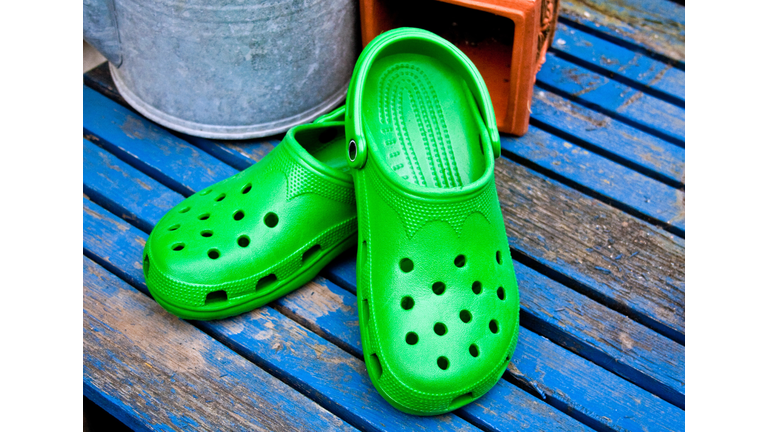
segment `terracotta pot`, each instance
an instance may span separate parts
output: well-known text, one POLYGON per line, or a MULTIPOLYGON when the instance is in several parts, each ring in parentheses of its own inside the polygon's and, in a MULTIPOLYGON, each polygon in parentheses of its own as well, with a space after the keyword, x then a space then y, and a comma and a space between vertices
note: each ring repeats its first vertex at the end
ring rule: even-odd
POLYGON ((535 76, 545 60, 545 54, 553 39, 559 0, 360 0, 361 21, 363 44, 367 45, 377 35, 389 29, 407 26, 429 30, 447 39, 459 47, 476 65, 483 77, 491 95, 499 130, 520 136, 527 133, 535 76))

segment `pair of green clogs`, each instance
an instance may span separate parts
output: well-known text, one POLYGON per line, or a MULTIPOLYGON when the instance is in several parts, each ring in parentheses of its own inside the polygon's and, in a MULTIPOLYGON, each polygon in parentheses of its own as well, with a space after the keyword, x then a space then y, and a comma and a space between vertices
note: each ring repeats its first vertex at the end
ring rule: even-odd
POLYGON ((366 366, 374 386, 387 401, 404 412, 421 415, 443 414, 479 398, 499 380, 509 361, 517 341, 519 304, 517 285, 494 181, 494 159, 500 155, 499 137, 489 94, 477 69, 454 45, 427 31, 401 27, 378 36, 365 48, 356 65, 345 106, 311 124, 291 128, 280 145, 257 164, 186 199, 167 214, 152 231, 144 251, 144 272, 150 292, 163 307, 182 318, 203 320, 225 318, 257 308, 305 284, 338 254, 353 245, 357 233, 357 269, 359 322, 366 366))

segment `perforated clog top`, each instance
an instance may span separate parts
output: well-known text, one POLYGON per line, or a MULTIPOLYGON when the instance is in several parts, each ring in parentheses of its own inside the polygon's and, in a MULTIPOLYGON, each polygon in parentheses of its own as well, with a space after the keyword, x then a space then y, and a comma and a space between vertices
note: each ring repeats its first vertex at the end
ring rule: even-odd
POLYGON ((144 273, 150 293, 164 308, 181 317, 201 320, 225 318, 259 307, 301 286, 317 274, 321 268, 342 251, 354 245, 357 225, 353 185, 345 159, 343 122, 325 121, 291 129, 280 144, 257 164, 228 179, 206 188, 183 201, 164 216, 151 233, 144 250, 144 273))
POLYGON ((432 415, 454 410, 482 396, 499 380, 513 353, 517 341, 519 304, 517 285, 494 180, 494 160, 499 154, 499 137, 489 95, 479 73, 466 56, 446 40, 423 30, 403 28, 383 33, 368 45, 358 61, 348 95, 346 122, 349 164, 353 169, 359 217, 358 268, 358 303, 365 360, 371 379, 381 395, 395 407, 411 414, 432 415))

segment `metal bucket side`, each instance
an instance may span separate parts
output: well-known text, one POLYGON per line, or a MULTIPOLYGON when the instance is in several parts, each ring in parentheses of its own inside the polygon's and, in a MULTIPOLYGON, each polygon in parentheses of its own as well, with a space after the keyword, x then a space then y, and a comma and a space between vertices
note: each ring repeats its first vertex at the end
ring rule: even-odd
POLYGON ((114 0, 123 54, 123 64, 110 70, 122 96, 142 114, 170 128, 198 136, 231 139, 251 138, 283 132, 294 125, 310 121, 338 105, 344 98, 359 49, 357 0, 272 0, 230 1, 188 0, 181 3, 168 0, 145 2, 134 0, 114 0))
POLYGON ((138 112, 157 123, 169 128, 186 134, 205 138, 226 139, 231 140, 257 138, 282 133, 294 126, 309 123, 339 105, 345 98, 349 85, 349 81, 338 91, 319 105, 306 111, 280 121, 244 126, 226 126, 202 124, 184 120, 161 111, 143 101, 130 91, 121 80, 118 69, 110 63, 109 67, 114 82, 121 96, 138 112))

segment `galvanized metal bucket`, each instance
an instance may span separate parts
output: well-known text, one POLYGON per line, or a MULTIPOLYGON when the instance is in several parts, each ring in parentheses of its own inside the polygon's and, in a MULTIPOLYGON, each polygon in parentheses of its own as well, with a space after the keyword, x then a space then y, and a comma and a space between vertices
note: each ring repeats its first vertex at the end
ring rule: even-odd
POLYGON ((211 138, 240 139, 264 136, 282 132, 295 125, 308 122, 337 106, 344 98, 360 47, 357 0, 83 0, 84 38, 109 60, 111 73, 119 92, 128 103, 145 116, 172 129, 192 135, 211 138))

